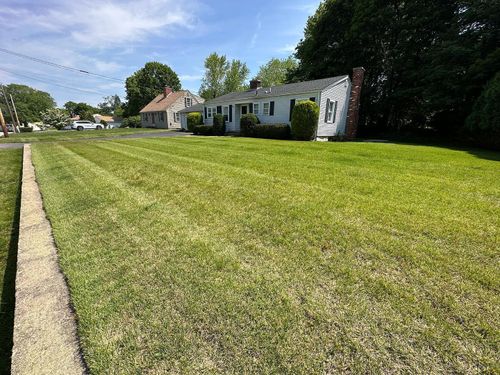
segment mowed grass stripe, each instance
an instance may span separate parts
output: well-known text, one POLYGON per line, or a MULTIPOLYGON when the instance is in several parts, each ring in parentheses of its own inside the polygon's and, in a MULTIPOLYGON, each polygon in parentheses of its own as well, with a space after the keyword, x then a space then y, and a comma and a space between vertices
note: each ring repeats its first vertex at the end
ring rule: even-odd
MULTIPOLYGON (((291 371, 302 373, 348 368, 362 370, 449 368, 475 370, 494 364, 494 341, 489 341, 496 328, 494 300, 497 286, 495 267, 479 270, 478 264, 495 254, 484 246, 472 261, 473 266, 459 269, 454 265, 471 258, 465 251, 472 246, 463 235, 443 239, 437 229, 431 227, 429 238, 417 238, 419 227, 386 219, 384 224, 390 228, 384 232, 369 226, 373 204, 359 193, 346 202, 320 196, 314 187, 301 190, 298 174, 305 171, 304 179, 321 180, 293 158, 281 155, 279 148, 273 157, 272 143, 259 141, 267 156, 255 156, 244 140, 229 140, 237 146, 240 165, 235 168, 206 164, 206 160, 229 160, 219 141, 195 139, 129 142, 68 145, 70 151, 59 149, 50 154, 41 147, 36 161, 42 183, 54 186, 46 207, 58 207, 60 231, 61 252, 68 255, 67 267, 73 294, 81 296, 79 312, 92 368, 104 372, 112 368, 129 372, 136 370, 197 372, 202 371, 291 371), (283 160, 295 172, 289 181, 277 173, 283 160), (61 183, 78 180, 79 197, 67 196, 73 187, 61 188, 61 183), (211 153, 199 154, 198 144, 203 143, 202 149, 213 147, 211 153), (76 218, 66 218, 69 208, 76 209, 76 218), (135 145, 156 150, 134 150, 135 145), (477 307, 487 312, 477 318, 477 307), (73 238, 77 227, 82 238, 73 238), (442 257, 448 251, 452 263, 442 257), (473 351, 484 353, 480 360, 473 351), (189 157, 171 157, 170 153, 189 157), (463 249, 454 254, 453 247, 463 249)), ((351 179, 350 171, 330 171, 339 181, 326 180, 338 197, 337 186, 362 183, 351 179)), ((481 161, 481 165, 492 174, 492 163, 481 161)), ((404 154, 412 149, 399 146, 398 152, 404 154)), ((418 219, 429 218, 418 208, 418 219)), ((391 205, 396 198, 392 194, 387 198, 391 205)), ((419 192, 407 192, 412 199, 419 192)), ((482 190, 492 190, 487 182, 482 190)))

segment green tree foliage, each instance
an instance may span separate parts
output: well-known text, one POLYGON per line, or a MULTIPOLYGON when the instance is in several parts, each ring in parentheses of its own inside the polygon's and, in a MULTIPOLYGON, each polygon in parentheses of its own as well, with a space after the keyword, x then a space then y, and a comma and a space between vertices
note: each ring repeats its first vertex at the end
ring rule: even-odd
POLYGON ((311 140, 315 137, 317 130, 319 115, 319 108, 318 104, 309 100, 299 101, 295 106, 292 113, 291 130, 294 138, 300 140, 311 140))
POLYGON ((181 84, 178 75, 167 65, 157 62, 147 62, 145 66, 137 71, 126 79, 125 88, 126 86, 127 108, 127 115, 129 116, 138 114, 140 110, 159 94, 163 91, 165 86, 169 86, 175 91, 181 90, 181 84))
POLYGON ((377 0, 325 0, 307 22, 303 40, 298 44, 296 56, 299 60, 299 67, 288 76, 289 81, 323 78, 351 72, 354 66, 365 66, 366 73, 361 106, 361 126, 377 129, 401 129, 430 125, 459 129, 485 84, 500 67, 500 50, 497 43, 500 38, 500 3, 493 1, 471 0, 466 1, 450 0, 432 2, 420 0, 408 2, 389 2, 377 0))
POLYGON ((245 82, 249 74, 249 70, 245 63, 243 63, 239 60, 228 61, 225 55, 220 56, 214 52, 207 57, 205 61, 205 72, 200 89, 200 95, 207 100, 235 91, 239 91, 245 89, 245 82))
POLYGON ((291 56, 287 58, 281 59, 273 58, 264 65, 260 66, 257 78, 261 80, 263 87, 268 87, 282 84, 286 83, 287 77, 292 72, 297 69, 298 63, 296 59, 291 56))
POLYGON ((69 101, 64 104, 64 107, 71 117, 80 116, 81 120, 85 119, 88 120, 93 119, 92 115, 99 113, 99 109, 92 106, 86 103, 82 102, 77 103, 72 101, 69 101))
POLYGON ((142 127, 141 123, 141 119, 140 115, 134 115, 136 116, 131 116, 124 118, 122 123, 121 127, 126 128, 124 127, 136 128, 140 128, 142 127))
POLYGON ((193 132, 195 126, 202 125, 203 123, 203 117, 201 113, 197 112, 187 113, 187 127, 188 131, 193 132))
POLYGON ((254 132, 256 125, 260 123, 259 119, 258 118, 255 114, 251 113, 243 115, 242 115, 240 119, 240 131, 242 136, 244 136, 249 137, 254 136, 254 132))
MULTIPOLYGON (((54 108, 56 103, 49 93, 35 89, 25 85, 15 84, 10 84, 3 87, 7 95, 12 95, 20 122, 24 123, 40 121, 41 117, 40 113, 50 108, 54 108)), ((4 100, 2 98, 0 105, 7 122, 12 122, 4 100)))
POLYGON ((116 111, 121 112, 120 111, 122 107, 122 103, 120 97, 117 95, 111 95, 103 98, 103 102, 98 104, 99 113, 102 114, 107 115, 111 115, 115 114, 116 111))
POLYGON ((67 111, 61 109, 55 108, 51 108, 41 111, 40 116, 44 124, 48 125, 59 130, 70 123, 70 118, 67 111))

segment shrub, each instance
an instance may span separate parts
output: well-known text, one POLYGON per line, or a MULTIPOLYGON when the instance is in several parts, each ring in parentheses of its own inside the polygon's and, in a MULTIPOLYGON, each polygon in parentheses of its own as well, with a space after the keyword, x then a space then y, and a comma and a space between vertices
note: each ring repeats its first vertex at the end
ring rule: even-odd
POLYGON ((187 130, 191 132, 193 132, 195 126, 202 125, 203 123, 203 118, 201 113, 197 112, 192 112, 194 113, 188 113, 187 116, 187 130))
POLYGON ((213 134, 216 135, 220 136, 225 134, 225 120, 223 115, 221 114, 217 114, 213 116, 213 134))
POLYGON ((138 115, 134 116, 131 116, 123 119, 123 121, 121 127, 125 127, 138 128, 142 127, 141 122, 141 117, 138 115))
POLYGON ((278 139, 289 139, 291 133, 290 126, 286 124, 266 124, 262 125, 256 125, 254 129, 254 136, 259 138, 278 139))
POLYGON ((104 127, 105 129, 108 125, 108 124, 106 120, 101 119, 100 121, 100 125, 101 123, 104 127))
POLYGON ((212 135, 213 133, 213 127, 208 125, 198 125, 194 127, 193 133, 196 135, 212 135))
POLYGON ((255 126, 260 123, 259 119, 258 118, 255 114, 246 114, 241 116, 240 123, 240 129, 241 135, 246 136, 253 136, 255 126))
POLYGON ((33 132, 33 128, 31 127, 21 127, 19 128, 21 133, 24 133, 33 132))
POLYGON ((292 113, 292 118, 291 127, 292 133, 295 139, 302 140, 312 140, 317 132, 317 128, 319 115, 319 108, 318 104, 309 100, 298 102, 295 106, 292 113))

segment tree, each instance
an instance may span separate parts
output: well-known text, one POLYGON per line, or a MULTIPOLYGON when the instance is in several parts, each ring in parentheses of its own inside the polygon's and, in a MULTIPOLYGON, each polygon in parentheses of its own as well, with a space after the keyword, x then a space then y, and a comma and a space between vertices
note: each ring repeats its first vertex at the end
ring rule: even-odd
POLYGON ((240 60, 232 60, 232 61, 228 69, 227 69, 224 81, 224 93, 228 93, 237 91, 241 91, 246 89, 245 82, 250 72, 246 64, 241 62, 240 60))
POLYGON ((264 65, 260 66, 260 68, 256 78, 260 79, 264 87, 274 86, 286 83, 287 76, 297 68, 298 64, 297 60, 291 56, 284 59, 273 58, 264 65))
POLYGON ((177 74, 167 65, 157 62, 147 62, 145 66, 134 73, 126 79, 127 107, 127 116, 137 115, 141 109, 163 91, 165 86, 169 86, 175 91, 181 90, 181 84, 177 74))
POLYGON ((292 112, 291 129, 293 137, 298 140, 311 140, 315 137, 317 130, 319 114, 319 108, 318 104, 309 100, 299 101, 294 107, 292 112))
POLYGON ((46 124, 59 130, 65 126, 69 124, 70 118, 67 112, 63 110, 56 108, 52 108, 44 110, 39 114, 44 124, 46 124))
POLYGON ((110 115, 114 114, 118 109, 118 113, 121 110, 122 104, 120 97, 117 95, 110 95, 112 96, 107 96, 103 98, 104 100, 103 102, 98 104, 99 112, 101 114, 110 115))
MULTIPOLYGON (((12 95, 20 122, 24 123, 40 121, 41 119, 40 113, 50 108, 54 108, 56 103, 49 93, 35 89, 25 85, 15 84, 10 84, 3 87, 7 95, 12 95)), ((2 110, 9 122, 12 122, 4 100, 2 100, 0 104, 2 110)))
POLYGON ((89 118, 89 116, 93 118, 92 115, 98 113, 99 109, 92 106, 84 102, 76 103, 72 101, 71 101, 64 103, 64 107, 72 117, 76 116, 80 116, 81 120, 85 117, 89 118))

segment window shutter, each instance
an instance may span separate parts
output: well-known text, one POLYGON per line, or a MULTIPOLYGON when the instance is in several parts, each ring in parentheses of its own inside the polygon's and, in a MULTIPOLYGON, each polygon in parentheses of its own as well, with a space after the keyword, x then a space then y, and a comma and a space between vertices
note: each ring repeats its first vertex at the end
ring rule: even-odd
POLYGON ((205 119, 209 118, 208 117, 207 112, 207 107, 204 107, 204 111, 205 119))
POLYGON ((253 103, 249 103, 249 113, 253 113, 253 103))
POLYGON ((217 106, 217 114, 221 114, 222 112, 222 107, 221 106, 217 106))
POLYGON ((336 101, 335 101, 333 109, 332 122, 335 123, 336 119, 337 106, 338 102, 336 101))
POLYGON ((292 119, 292 115, 296 100, 295 99, 291 99, 290 102, 290 106, 289 121, 293 120, 292 119))
POLYGON ((330 99, 327 99, 326 104, 325 117, 324 122, 327 123, 328 121, 328 117, 329 109, 330 99))
POLYGON ((315 97, 311 97, 309 100, 313 102, 315 102, 315 97))
POLYGON ((274 106, 275 102, 273 101, 271 101, 270 104, 270 109, 269 114, 270 116, 274 116, 274 106))
POLYGON ((234 121, 232 119, 232 105, 229 105, 229 122, 230 122, 234 121))

